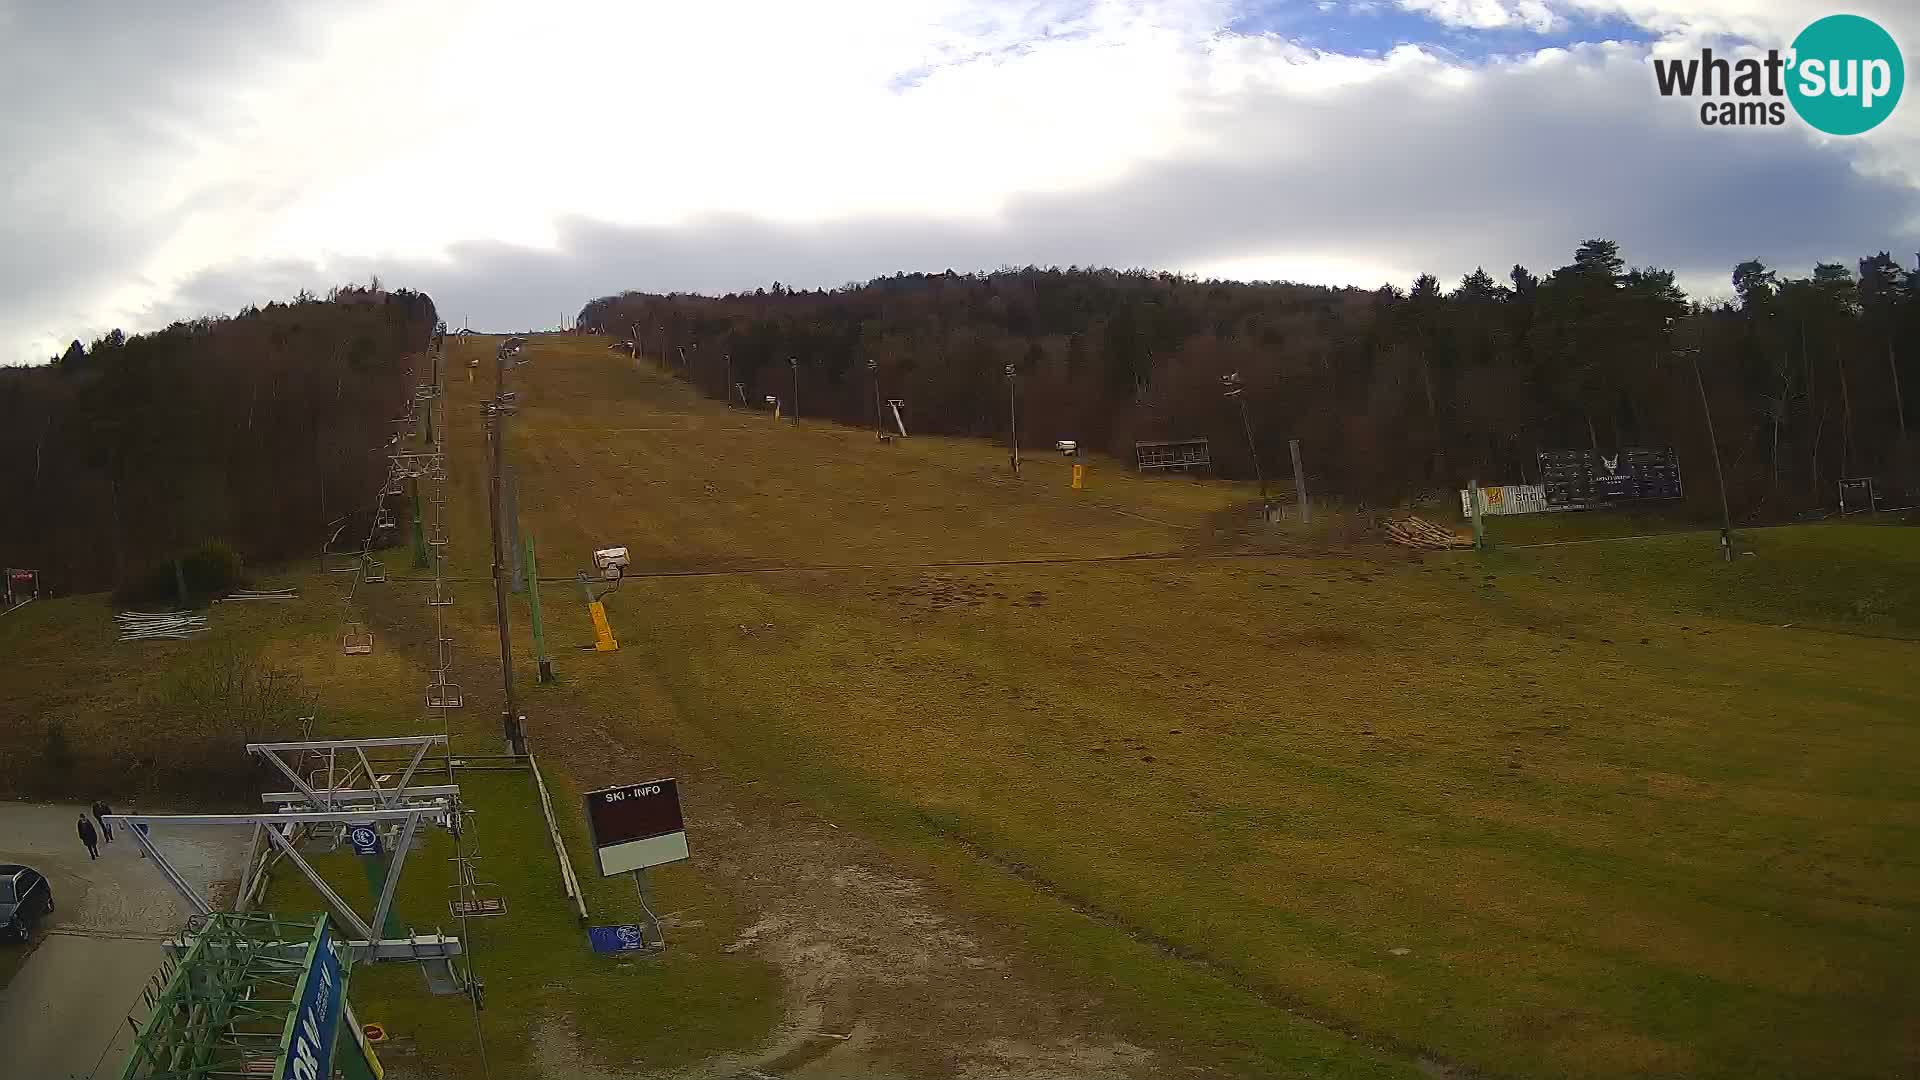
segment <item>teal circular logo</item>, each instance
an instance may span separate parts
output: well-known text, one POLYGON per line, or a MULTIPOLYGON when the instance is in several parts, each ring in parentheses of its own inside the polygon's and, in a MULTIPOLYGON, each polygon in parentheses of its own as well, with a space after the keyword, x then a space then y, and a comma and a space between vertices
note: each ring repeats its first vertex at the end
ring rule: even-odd
POLYGON ((1824 17, 1805 28, 1793 42, 1788 96, 1797 114, 1812 127, 1828 134, 1845 136, 1866 133, 1881 124, 1897 107, 1904 85, 1904 64, 1899 48, 1890 34, 1875 22, 1860 16, 1846 14, 1824 17))

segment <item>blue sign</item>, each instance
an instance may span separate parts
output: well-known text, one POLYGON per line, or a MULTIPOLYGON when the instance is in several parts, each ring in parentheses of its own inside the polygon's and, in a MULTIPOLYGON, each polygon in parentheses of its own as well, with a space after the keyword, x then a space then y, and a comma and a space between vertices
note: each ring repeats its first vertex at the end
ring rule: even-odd
POLYGON ((372 825, 351 825, 347 835, 355 853, 362 856, 373 856, 381 853, 381 841, 376 828, 372 825))
POLYGON ((589 928, 590 943, 596 953, 616 953, 640 950, 647 948, 642 926, 637 924, 622 924, 611 926, 594 926, 589 928))
POLYGON ((330 943, 328 926, 323 921, 315 953, 301 983, 297 1007, 291 1019, 291 1037, 287 1043, 286 1054, 275 1074, 276 1080, 330 1080, 333 1045, 344 998, 340 963, 330 943))

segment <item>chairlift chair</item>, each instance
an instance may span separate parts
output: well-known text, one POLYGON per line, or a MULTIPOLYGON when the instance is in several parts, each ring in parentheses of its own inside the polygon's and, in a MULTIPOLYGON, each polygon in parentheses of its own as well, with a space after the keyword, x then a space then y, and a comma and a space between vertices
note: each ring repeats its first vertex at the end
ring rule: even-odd
POLYGON ((482 917, 503 915, 507 912, 504 898, 478 896, 478 891, 483 888, 498 889, 497 882, 476 880, 472 858, 455 858, 460 881, 446 888, 456 895, 449 900, 449 910, 453 917, 482 917), (473 896, 471 900, 464 899, 459 895, 463 892, 473 896))
POLYGON ((441 681, 429 685, 426 691, 425 700, 428 708, 439 709, 461 708, 465 704, 461 688, 458 684, 441 681))
POLYGON ((342 635, 342 652, 347 655, 361 655, 370 654, 373 650, 373 637, 370 630, 361 622, 347 622, 342 635))
POLYGON ((367 583, 379 583, 387 580, 384 565, 377 560, 369 557, 363 560, 362 567, 363 571, 362 580, 367 583))
POLYGON ((506 915, 506 902, 503 898, 477 897, 471 901, 456 899, 449 901, 449 911, 454 918, 469 918, 506 915))

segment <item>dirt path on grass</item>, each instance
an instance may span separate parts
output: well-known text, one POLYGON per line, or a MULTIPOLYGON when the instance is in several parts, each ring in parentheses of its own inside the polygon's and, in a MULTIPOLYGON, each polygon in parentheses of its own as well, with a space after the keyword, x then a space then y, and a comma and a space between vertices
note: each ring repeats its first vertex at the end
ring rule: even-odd
MULTIPOLYGON (((850 832, 793 805, 757 796, 745 785, 659 746, 628 746, 610 730, 586 727, 544 750, 585 786, 600 783, 609 759, 634 755, 676 770, 683 778, 689 832, 699 836, 700 859, 728 883, 741 907, 756 914, 728 950, 753 950, 778 968, 785 979, 784 1018, 765 1045, 658 1076, 665 1080, 756 1077, 922 1077, 1123 1078, 1167 1075, 1156 1055, 1108 1030, 1093 1013, 1098 1001, 1044 986, 992 932, 953 917, 932 887, 896 869, 886 853, 850 832)), ((644 1075, 597 1070, 562 1022, 540 1030, 537 1055, 547 1076, 597 1078, 644 1075)))

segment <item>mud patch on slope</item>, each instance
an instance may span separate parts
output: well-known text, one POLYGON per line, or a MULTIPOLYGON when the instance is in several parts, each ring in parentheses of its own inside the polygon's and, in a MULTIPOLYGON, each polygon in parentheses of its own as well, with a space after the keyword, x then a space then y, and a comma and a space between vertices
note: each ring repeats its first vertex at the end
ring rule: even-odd
POLYGON ((759 955, 778 968, 785 983, 783 1019, 764 1044, 753 1051, 710 1058, 682 1070, 627 1073, 586 1064, 564 1018, 554 1018, 536 1033, 536 1058, 545 1077, 594 1080, 633 1076, 670 1080, 794 1077, 902 1078, 928 1076, 1067 1078, 1094 1080, 1158 1076, 1155 1055, 1106 1031, 1088 1013, 1094 1002, 1038 984, 1021 970, 1015 956, 942 909, 938 895, 923 882, 890 868, 885 853, 848 831, 782 806, 738 807, 718 801, 712 781, 689 788, 688 825, 701 831, 703 856, 733 888, 740 907, 757 914, 725 949, 759 955))

